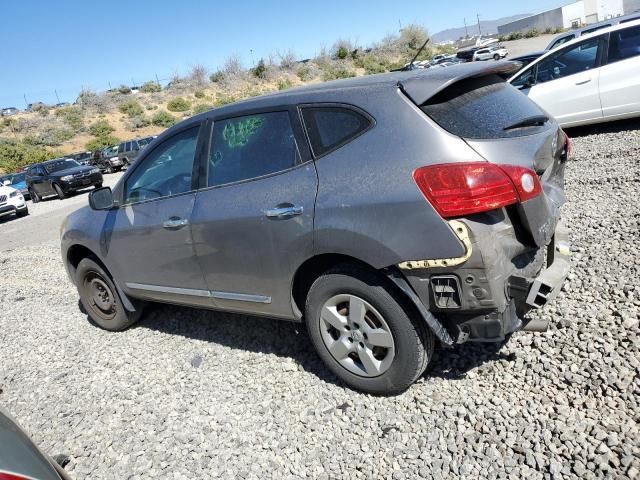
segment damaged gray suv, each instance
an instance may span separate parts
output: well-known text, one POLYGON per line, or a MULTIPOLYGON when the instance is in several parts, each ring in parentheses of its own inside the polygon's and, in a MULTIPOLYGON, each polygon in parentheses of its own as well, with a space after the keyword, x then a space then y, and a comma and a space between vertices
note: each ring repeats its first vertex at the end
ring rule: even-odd
POLYGON ((207 112, 178 123, 152 142, 114 187, 93 191, 88 206, 69 215, 62 228, 62 257, 90 319, 107 330, 123 330, 139 319, 147 302, 163 302, 305 322, 311 342, 326 365, 349 386, 371 393, 392 394, 405 390, 425 371, 436 341, 448 346, 467 341, 500 341, 516 330, 545 330, 545 322, 528 318, 526 313, 554 299, 569 268, 569 244, 558 212, 564 201, 564 173, 570 142, 557 123, 535 104, 502 79, 516 69, 509 61, 492 64, 467 64, 438 69, 386 74, 326 83, 255 98, 207 112))

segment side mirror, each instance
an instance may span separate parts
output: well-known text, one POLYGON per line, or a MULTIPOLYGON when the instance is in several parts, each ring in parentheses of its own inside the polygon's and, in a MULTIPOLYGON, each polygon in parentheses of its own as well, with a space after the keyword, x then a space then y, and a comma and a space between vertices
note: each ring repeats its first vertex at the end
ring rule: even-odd
POLYGON ((3 181, 2 185, 5 186, 9 186, 11 185, 11 181, 7 179, 3 181))
POLYGON ((92 191, 89 195, 89 203, 90 207, 94 210, 108 210, 113 208, 114 204, 113 195, 110 187, 104 187, 92 191))

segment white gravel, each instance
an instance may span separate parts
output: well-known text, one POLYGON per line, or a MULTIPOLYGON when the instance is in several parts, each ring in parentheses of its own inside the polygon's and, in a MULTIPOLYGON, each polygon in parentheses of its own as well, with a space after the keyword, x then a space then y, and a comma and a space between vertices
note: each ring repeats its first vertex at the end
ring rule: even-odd
POLYGON ((466 344, 451 350, 439 350, 426 376, 400 397, 376 398, 346 389, 321 365, 299 325, 254 318, 159 305, 140 325, 120 334, 107 333, 91 325, 79 310, 77 293, 65 277, 56 240, 0 252, 0 399, 48 453, 70 455, 68 470, 76 479, 209 478, 458 478, 636 478, 640 477, 639 380, 640 363, 639 322, 640 310, 639 233, 640 205, 640 121, 573 132, 575 153, 569 166, 566 217, 571 228, 575 265, 564 292, 541 314, 552 317, 552 329, 544 334, 516 333, 505 346, 466 344))

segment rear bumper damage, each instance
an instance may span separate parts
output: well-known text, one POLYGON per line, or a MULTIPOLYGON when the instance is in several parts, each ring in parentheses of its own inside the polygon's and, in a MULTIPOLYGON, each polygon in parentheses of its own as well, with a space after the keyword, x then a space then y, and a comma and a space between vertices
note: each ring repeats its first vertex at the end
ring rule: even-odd
POLYGON ((570 249, 567 230, 561 221, 555 225, 550 242, 541 248, 521 241, 521 235, 511 222, 509 215, 498 217, 450 222, 452 228, 466 248, 464 256, 457 259, 429 260, 405 262, 398 265, 400 271, 420 301, 434 318, 446 331, 447 335, 437 335, 443 342, 449 344, 470 341, 501 341, 509 334, 518 330, 535 331, 546 331, 549 320, 531 319, 525 314, 530 310, 542 307, 555 298, 566 279, 570 266, 570 249))

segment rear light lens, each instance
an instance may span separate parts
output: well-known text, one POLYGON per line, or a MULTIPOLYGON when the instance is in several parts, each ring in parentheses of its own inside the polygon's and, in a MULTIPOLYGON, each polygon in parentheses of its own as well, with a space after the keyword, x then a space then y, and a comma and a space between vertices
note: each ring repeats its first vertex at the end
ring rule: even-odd
POLYGON ((563 133, 565 140, 565 144, 564 149, 567 160, 568 159, 571 153, 572 148, 572 144, 570 139, 564 130, 562 133, 563 133))
POLYGON ((30 480, 29 477, 24 477, 20 475, 12 474, 13 473, 0 472, 0 480, 30 480))
POLYGON ((511 165, 498 165, 486 162, 465 162, 461 163, 443 164, 422 167, 415 170, 413 176, 418 187, 429 202, 443 218, 455 217, 488 211, 528 200, 538 195, 541 191, 539 180, 533 170, 511 165))

